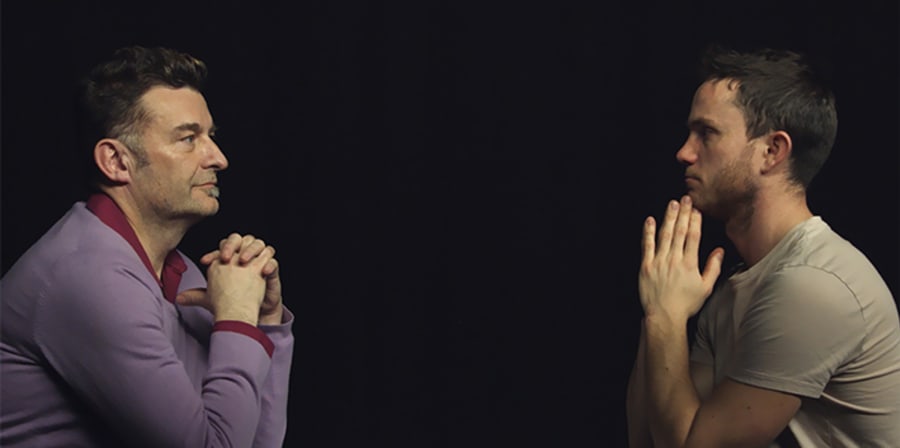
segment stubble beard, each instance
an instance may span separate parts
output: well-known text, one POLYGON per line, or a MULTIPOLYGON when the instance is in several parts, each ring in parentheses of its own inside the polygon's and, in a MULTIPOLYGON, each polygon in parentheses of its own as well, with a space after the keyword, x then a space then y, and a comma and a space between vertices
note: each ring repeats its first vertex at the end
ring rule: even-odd
MULTIPOLYGON (((213 187, 206 189, 202 192, 202 196, 195 196, 196 192, 191 187, 186 197, 182 196, 181 200, 173 201, 165 198, 158 208, 158 213, 168 219, 186 222, 192 225, 208 217, 216 215, 219 209, 219 205, 218 198, 220 193, 218 187, 213 187), (209 204, 208 200, 212 200, 215 204, 209 204)), ((172 190, 168 192, 173 194, 173 200, 176 196, 172 190)))
POLYGON ((147 219, 166 225, 180 223, 189 227, 207 217, 217 214, 219 207, 218 198, 220 194, 218 186, 214 186, 203 192, 204 196, 195 196, 193 184, 186 190, 179 190, 166 185, 168 178, 158 175, 155 165, 149 162, 140 166, 134 171, 146 179, 142 182, 145 186, 149 181, 154 184, 148 187, 155 191, 144 196, 143 206, 147 219), (216 202, 211 207, 207 202, 206 196, 216 202))
POLYGON ((203 213, 206 216, 212 216, 218 213, 219 207, 219 201, 220 191, 218 186, 214 186, 204 190, 204 194, 215 202, 215 206, 210 210, 203 213))
POLYGON ((759 188, 740 170, 745 166, 739 162, 735 162, 721 170, 710 184, 705 186, 705 195, 698 195, 694 196, 695 207, 706 215, 723 222, 740 227, 748 226, 754 213, 754 204, 759 188))
POLYGON ((218 186, 213 186, 205 191, 206 195, 210 198, 214 199, 216 203, 215 207, 211 211, 207 216, 211 216, 216 215, 220 207, 219 202, 220 191, 218 186))
POLYGON ((206 194, 210 197, 216 199, 218 199, 220 195, 220 191, 218 186, 214 186, 206 190, 206 194))

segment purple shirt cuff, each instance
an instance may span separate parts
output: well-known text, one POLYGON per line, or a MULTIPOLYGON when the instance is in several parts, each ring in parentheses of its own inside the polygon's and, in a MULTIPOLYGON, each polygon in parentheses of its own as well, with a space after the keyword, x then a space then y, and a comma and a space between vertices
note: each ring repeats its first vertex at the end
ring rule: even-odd
POLYGON ((271 358, 275 348, 273 343, 268 336, 257 327, 242 321, 237 321, 223 320, 215 323, 212 331, 229 331, 245 335, 255 340, 261 344, 270 358, 271 358))

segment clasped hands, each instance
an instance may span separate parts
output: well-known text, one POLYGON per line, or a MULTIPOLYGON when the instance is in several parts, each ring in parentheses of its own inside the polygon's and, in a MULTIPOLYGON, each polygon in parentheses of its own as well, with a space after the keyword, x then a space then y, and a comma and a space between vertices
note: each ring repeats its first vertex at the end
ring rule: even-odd
POLYGON ((698 255, 701 233, 702 216, 698 210, 693 208, 690 197, 683 196, 680 202, 671 200, 666 209, 662 224, 657 235, 656 222, 653 217, 648 217, 644 224, 642 242, 643 256, 639 274, 639 294, 645 316, 661 316, 674 321, 685 321, 697 313, 711 292, 721 269, 724 249, 717 248, 711 252, 701 274, 698 262, 698 255))
POLYGON ((220 241, 219 248, 204 255, 199 260, 202 265, 208 266, 207 273, 208 286, 206 290, 193 290, 181 292, 176 299, 180 305, 201 306, 209 310, 217 320, 239 320, 255 325, 276 325, 281 323, 283 310, 278 261, 274 258, 275 249, 254 236, 233 233, 220 241))

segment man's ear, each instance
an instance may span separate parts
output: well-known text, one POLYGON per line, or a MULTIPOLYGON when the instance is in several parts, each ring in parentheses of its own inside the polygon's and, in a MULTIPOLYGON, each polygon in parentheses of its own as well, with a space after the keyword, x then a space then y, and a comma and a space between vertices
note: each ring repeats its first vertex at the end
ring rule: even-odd
POLYGON ((130 169, 133 165, 129 159, 130 154, 125 145, 116 139, 109 138, 105 138, 97 142, 94 149, 94 160, 99 169, 107 179, 116 184, 127 184, 131 182, 130 169))
POLYGON ((790 135, 782 130, 769 133, 765 140, 766 145, 762 173, 768 173, 780 167, 786 167, 792 151, 792 141, 790 135))

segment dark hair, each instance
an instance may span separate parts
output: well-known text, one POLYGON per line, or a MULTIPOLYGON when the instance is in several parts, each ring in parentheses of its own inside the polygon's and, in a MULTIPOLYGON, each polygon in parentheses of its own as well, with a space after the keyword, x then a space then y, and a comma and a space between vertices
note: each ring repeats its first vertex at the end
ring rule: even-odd
POLYGON ((93 161, 93 144, 103 138, 115 138, 121 140, 133 150, 139 157, 143 157, 139 136, 141 126, 148 117, 140 104, 141 97, 153 87, 162 85, 176 88, 189 87, 201 92, 207 73, 205 64, 193 56, 170 49, 158 47, 154 48, 132 46, 116 50, 111 59, 97 65, 83 81, 82 105, 84 109, 83 135, 90 155, 84 158, 88 165, 88 181, 93 185, 104 181, 93 161))
POLYGON ((790 166, 791 180, 806 188, 823 165, 831 151, 837 131, 837 116, 834 95, 821 79, 814 73, 804 56, 792 51, 768 49, 743 52, 712 46, 705 53, 701 68, 702 81, 731 80, 737 81, 736 103, 743 113, 749 138, 754 138, 775 130, 783 130, 790 135, 793 146, 790 166))

